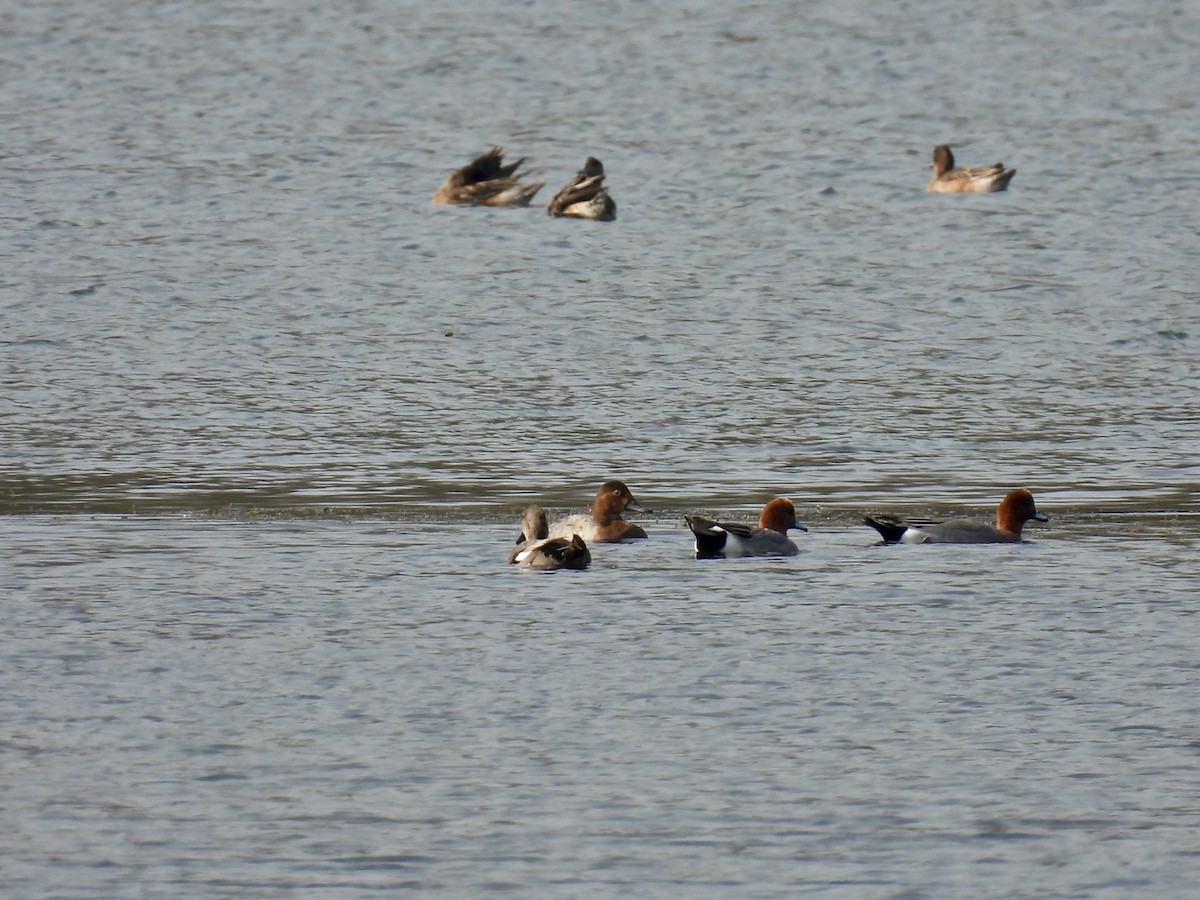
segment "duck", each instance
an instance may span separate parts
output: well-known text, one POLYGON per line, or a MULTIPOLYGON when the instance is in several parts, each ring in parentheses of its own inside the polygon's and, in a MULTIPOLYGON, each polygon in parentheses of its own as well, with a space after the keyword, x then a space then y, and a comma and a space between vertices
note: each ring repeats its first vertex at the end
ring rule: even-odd
POLYGON ((590 565, 591 555, 586 543, 577 533, 569 537, 548 538, 548 517, 544 508, 534 503, 525 509, 516 547, 509 554, 508 563, 542 570, 565 569, 583 570, 590 565))
POLYGON ((602 163, 596 158, 589 156, 574 178, 552 198, 547 208, 548 215, 555 217, 571 217, 603 221, 614 221, 616 217, 616 204, 603 186, 605 175, 602 163))
POLYGON ((932 166, 935 173, 927 185, 928 192, 973 192, 980 193, 1004 191, 1017 170, 1013 168, 1005 168, 1004 164, 999 162, 989 166, 955 168, 955 160, 950 147, 944 144, 934 147, 932 166))
POLYGON ((777 497, 763 507, 756 527, 740 523, 719 522, 700 515, 685 516, 685 522, 695 537, 695 559, 708 559, 759 556, 789 556, 798 553, 798 546, 786 535, 789 528, 807 532, 806 527, 797 522, 794 504, 789 498, 777 497))
POLYGON ((864 516, 864 523, 878 531, 885 543, 1012 543, 1021 541, 1023 525, 1028 521, 1049 522, 1049 517, 1037 510, 1032 493, 1027 489, 1014 489, 1007 494, 997 508, 995 525, 965 519, 928 520, 876 514, 864 516))
POLYGON ((614 479, 603 482, 598 490, 593 501, 590 515, 573 515, 552 524, 549 530, 549 537, 568 537, 573 534, 577 534, 590 543, 618 543, 630 540, 647 538, 647 533, 638 525, 621 518, 626 509, 647 513, 652 512, 638 503, 624 482, 614 479))
POLYGON ((527 207, 545 182, 520 183, 517 170, 525 161, 525 156, 508 165, 503 164, 503 148, 499 145, 492 148, 461 168, 451 173, 432 197, 433 204, 472 205, 482 205, 508 207, 527 207))

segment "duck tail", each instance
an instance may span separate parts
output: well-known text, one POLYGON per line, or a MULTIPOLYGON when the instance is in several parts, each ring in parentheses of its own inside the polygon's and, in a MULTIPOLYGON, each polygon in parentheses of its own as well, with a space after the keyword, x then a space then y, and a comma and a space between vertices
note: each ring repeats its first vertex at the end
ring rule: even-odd
POLYGON ((700 559, 706 559, 719 558, 722 554, 727 540, 728 534, 722 529, 714 521, 701 516, 685 516, 685 521, 695 537, 695 558, 700 559))
POLYGON ((863 519, 864 523, 879 532, 884 541, 890 543, 899 542, 907 529, 906 525, 894 517, 885 515, 866 515, 863 519))

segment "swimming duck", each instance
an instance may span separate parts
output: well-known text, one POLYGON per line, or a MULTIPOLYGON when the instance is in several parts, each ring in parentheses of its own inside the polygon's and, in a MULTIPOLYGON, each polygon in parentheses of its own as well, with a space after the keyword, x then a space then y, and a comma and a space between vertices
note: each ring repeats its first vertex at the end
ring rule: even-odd
POLYGON ((996 192, 1006 190, 1009 182, 1016 173, 1016 168, 1005 168, 1003 162, 989 166, 956 168, 953 153, 948 145, 939 145, 934 148, 932 166, 934 174, 927 186, 929 192, 996 192))
POLYGON ((495 146, 465 166, 451 173, 433 196, 432 203, 437 204, 507 206, 528 206, 533 197, 545 183, 541 182, 521 184, 516 171, 524 161, 524 157, 509 165, 502 165, 503 147, 495 146))
POLYGON ((808 530, 797 522, 794 505, 789 498, 775 498, 766 504, 761 512, 757 527, 739 523, 718 522, 702 516, 685 516, 685 521, 695 537, 695 558, 703 559, 764 556, 795 555, 798 551, 797 545, 786 536, 787 529, 808 530))
POLYGON ((647 538, 647 534, 641 527, 622 518, 622 513, 627 509, 644 512, 650 512, 639 505, 624 482, 613 479, 602 484, 594 498, 590 515, 573 515, 550 525, 550 537, 566 537, 576 533, 587 541, 595 543, 615 543, 633 539, 647 538))
POLYGON ((941 521, 907 518, 889 515, 866 515, 863 521, 879 532, 885 543, 1005 543, 1022 541, 1022 526, 1028 521, 1049 522, 1049 517, 1037 511, 1032 493, 1025 489, 1016 489, 1008 493, 998 506, 995 526, 970 520, 954 519, 941 521))
POLYGON ((613 221, 616 217, 616 205, 603 185, 605 175, 602 163, 594 157, 588 157, 574 178, 553 197, 547 208, 548 215, 555 217, 573 217, 603 221, 613 221))
POLYGON ((546 512, 541 506, 535 504, 527 507, 524 512, 522 528, 517 540, 517 545, 510 554, 507 562, 530 568, 545 569, 586 569, 591 561, 590 553, 584 540, 576 533, 570 537, 548 538, 548 520, 546 512))

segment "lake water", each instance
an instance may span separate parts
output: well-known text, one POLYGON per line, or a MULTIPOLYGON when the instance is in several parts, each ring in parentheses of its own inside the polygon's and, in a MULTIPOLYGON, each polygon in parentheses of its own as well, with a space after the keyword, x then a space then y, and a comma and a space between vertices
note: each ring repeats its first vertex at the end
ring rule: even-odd
POLYGON ((59 0, 0 9, 4 189, 0 203, 0 669, 0 893, 7 896, 1020 897, 1192 897, 1200 877, 1200 645, 1198 340, 1200 7, 1182 3, 637 3, 144 2, 59 0), (647 542, 597 548, 585 573, 526 573, 503 565, 525 503, 576 512, 608 477, 623 478, 646 507, 647 542), (989 516, 1003 493, 1028 486, 1051 519, 1014 547, 880 547, 860 519, 869 510, 989 516), (695 509, 748 520, 773 495, 792 496, 808 529, 795 558, 696 562, 680 516, 695 509), (548 183, 529 210, 434 208, 428 200, 449 171, 497 142, 548 183), (591 153, 603 160, 620 218, 611 224, 549 219, 543 205, 591 153), (945 141, 965 165, 1003 160, 1019 170, 1006 194, 926 195, 930 149, 945 141))

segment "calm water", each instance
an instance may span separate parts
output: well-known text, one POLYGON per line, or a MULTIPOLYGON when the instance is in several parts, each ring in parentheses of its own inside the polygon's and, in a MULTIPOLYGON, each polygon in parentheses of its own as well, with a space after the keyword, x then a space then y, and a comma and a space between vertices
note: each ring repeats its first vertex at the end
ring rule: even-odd
POLYGON ((479 4, 61 2, 0 9, 0 217, 0 702, 1 894, 16 896, 488 896, 1189 897, 1200 880, 1197 681, 1200 511, 1196 260, 1200 258, 1197 104, 1199 9, 1193 4, 688 4, 479 4), (578 510, 613 475, 650 507, 647 543, 595 550, 592 570, 539 576, 502 565, 524 502, 578 510), (1016 548, 875 548, 863 510, 988 514, 1009 487, 1029 486, 1052 519, 1016 548), (678 517, 695 508, 748 518, 773 494, 792 495, 809 530, 795 559, 696 563, 678 517), (497 142, 549 183, 528 210, 442 209, 427 202, 447 172, 497 142), (613 225, 548 219, 542 205, 590 153, 604 160, 621 218, 613 225), (925 195, 930 148, 951 142, 962 162, 1016 165, 1010 192, 973 198, 925 195))

